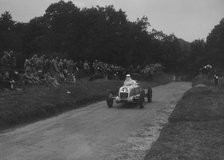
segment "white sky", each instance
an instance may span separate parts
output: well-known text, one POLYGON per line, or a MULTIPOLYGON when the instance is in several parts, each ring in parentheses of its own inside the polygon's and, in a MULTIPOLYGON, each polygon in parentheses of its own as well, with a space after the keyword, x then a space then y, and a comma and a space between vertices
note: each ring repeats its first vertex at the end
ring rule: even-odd
MULTIPOLYGON (((190 42, 196 39, 201 38, 205 39, 215 25, 217 25, 224 16, 224 0, 71 0, 75 4, 80 7, 87 7, 87 8, 98 5, 101 6, 109 5, 113 5, 117 9, 121 9, 126 12, 129 20, 134 21, 138 18, 140 18, 143 16, 147 16, 151 25, 151 28, 154 28, 158 30, 162 30, 164 33, 169 34, 174 33, 177 37, 182 38, 190 42)), ((0 0, 0 13, 7 11, 11 13, 14 20, 22 22, 27 22, 34 17, 43 15, 48 6, 52 3, 58 2, 60 0, 0 0)))

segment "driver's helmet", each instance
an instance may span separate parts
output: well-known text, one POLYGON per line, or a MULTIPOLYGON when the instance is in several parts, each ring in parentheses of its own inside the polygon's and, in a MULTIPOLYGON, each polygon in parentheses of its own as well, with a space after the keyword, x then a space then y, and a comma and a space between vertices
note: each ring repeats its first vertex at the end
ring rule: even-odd
POLYGON ((126 74, 126 77, 131 77, 130 74, 126 74))
POLYGON ((131 79, 131 75, 130 74, 126 74, 126 80, 130 80, 131 79))

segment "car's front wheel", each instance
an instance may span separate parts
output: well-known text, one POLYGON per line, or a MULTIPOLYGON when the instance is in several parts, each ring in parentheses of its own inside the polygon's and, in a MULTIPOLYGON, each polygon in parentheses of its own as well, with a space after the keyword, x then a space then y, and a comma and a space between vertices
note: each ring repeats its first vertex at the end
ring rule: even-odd
POLYGON ((152 88, 150 86, 147 91, 147 94, 146 94, 148 102, 152 102, 152 88))
POLYGON ((140 108, 144 108, 144 102, 145 94, 144 90, 141 90, 140 94, 139 101, 140 108))
POLYGON ((106 100, 108 108, 112 108, 113 106, 113 93, 110 91, 108 91, 106 100))

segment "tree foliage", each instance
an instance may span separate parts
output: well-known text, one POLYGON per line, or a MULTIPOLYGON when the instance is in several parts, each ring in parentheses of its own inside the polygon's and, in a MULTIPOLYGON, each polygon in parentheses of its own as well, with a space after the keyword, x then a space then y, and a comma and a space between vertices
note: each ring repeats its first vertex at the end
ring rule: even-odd
POLYGON ((0 51, 2 51, 8 49, 12 47, 11 44, 12 38, 13 40, 13 35, 12 33, 14 29, 15 21, 12 20, 12 17, 10 13, 6 11, 2 15, 1 13, 0 22, 0 51))
POLYGON ((223 68, 224 66, 224 18, 223 18, 218 25, 216 25, 209 35, 208 34, 206 45, 206 51, 207 55, 206 55, 208 58, 210 63, 217 66, 218 67, 223 68))

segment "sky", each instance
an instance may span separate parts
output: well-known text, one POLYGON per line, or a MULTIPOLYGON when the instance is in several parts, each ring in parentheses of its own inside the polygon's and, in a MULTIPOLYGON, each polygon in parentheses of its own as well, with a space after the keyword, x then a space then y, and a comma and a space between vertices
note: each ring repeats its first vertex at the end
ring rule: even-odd
MULTIPOLYGON (((143 16, 147 16, 151 25, 149 29, 153 28, 157 30, 162 31, 166 34, 173 34, 178 37, 190 42, 194 41, 196 39, 202 39, 206 40, 206 38, 211 31, 215 25, 219 24, 220 20, 224 17, 224 0, 71 0, 74 4, 81 8, 86 7, 88 8, 93 6, 100 5, 98 6, 114 5, 115 9, 120 9, 124 11, 130 21, 135 21, 143 16)), ((27 22, 35 17, 42 16, 49 5, 52 3, 58 2, 60 0, 0 0, 0 12, 1 14, 8 10, 11 13, 13 20, 21 22, 27 22)), ((69 0, 63 0, 67 2, 69 0)))

